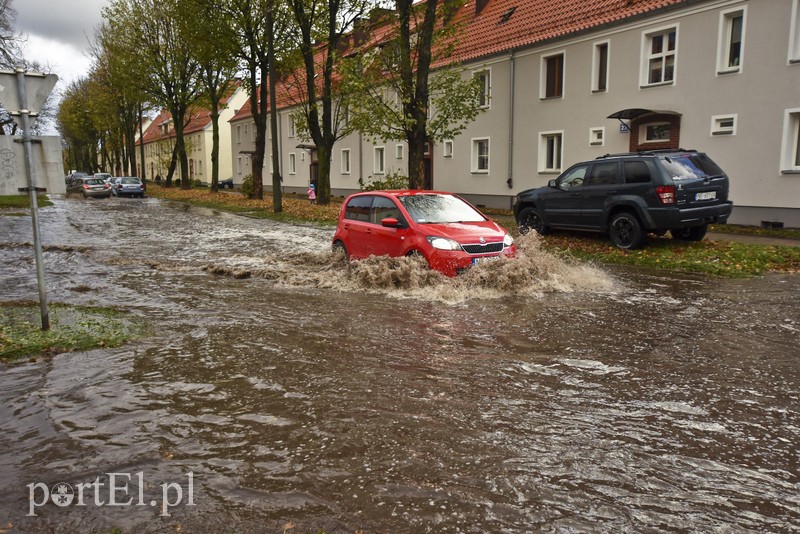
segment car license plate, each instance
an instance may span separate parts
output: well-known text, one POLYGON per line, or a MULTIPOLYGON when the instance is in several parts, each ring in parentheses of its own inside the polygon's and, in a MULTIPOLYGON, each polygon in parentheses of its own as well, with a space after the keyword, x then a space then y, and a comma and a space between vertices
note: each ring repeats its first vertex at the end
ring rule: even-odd
POLYGON ((697 193, 696 196, 696 200, 700 201, 701 200, 708 200, 715 199, 716 197, 716 193, 715 191, 711 191, 709 192, 705 192, 697 193))
POLYGON ((484 256, 486 257, 481 257, 473 258, 472 261, 472 265, 475 265, 479 263, 484 263, 490 261, 499 259, 499 256, 484 256))

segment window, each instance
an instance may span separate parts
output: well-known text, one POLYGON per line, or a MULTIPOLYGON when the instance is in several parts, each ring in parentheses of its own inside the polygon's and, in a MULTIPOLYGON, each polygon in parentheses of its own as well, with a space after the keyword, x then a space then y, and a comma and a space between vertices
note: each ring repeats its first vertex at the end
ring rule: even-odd
POLYGON ((381 221, 386 218, 394 218, 400 221, 405 221, 399 209, 392 199, 380 196, 375 196, 371 208, 370 222, 377 224, 381 224, 381 221))
POLYGON ((385 147, 374 147, 373 158, 373 172, 376 174, 385 174, 385 147))
POLYGON ((564 53, 562 52, 554 55, 548 56, 542 58, 543 84, 541 95, 542 98, 559 98, 563 97, 564 74, 564 53))
POLYGON ((446 158, 452 158, 453 156, 453 141, 451 140, 445 140, 443 144, 443 156, 446 158))
POLYGON ((711 135, 736 135, 736 121, 737 117, 736 113, 731 115, 723 115, 713 116, 711 120, 711 135))
POLYGON ((404 145, 400 144, 399 144, 397 145, 396 146, 396 159, 401 160, 404 158, 404 145))
POLYGON ((289 156, 289 174, 291 175, 295 175, 296 173, 296 154, 294 153, 290 153, 289 156))
POLYGON ((240 175, 242 174, 242 158, 240 155, 237 159, 237 174, 240 175))
POLYGON ((558 184, 559 188, 566 190, 583 186, 586 175, 588 169, 588 165, 580 165, 572 168, 561 178, 558 184))
POLYGON ((723 11, 720 17, 720 21, 718 51, 718 62, 717 69, 719 74, 737 72, 739 72, 741 66, 744 40, 744 30, 746 6, 735 10, 723 11))
POLYGON ((597 146, 604 146, 604 135, 605 127, 597 127, 595 128, 590 128, 590 145, 597 146))
POLYGON ((674 83, 677 45, 677 26, 648 34, 644 34, 644 69, 645 75, 642 85, 662 85, 674 83))
POLYGON ((241 125, 237 125, 236 130, 236 136, 237 144, 241 144, 241 125))
POLYGON ((593 165, 588 181, 588 185, 612 185, 618 183, 618 170, 619 166, 617 161, 608 161, 604 162, 598 162, 593 165))
POLYGON ((540 134, 540 153, 539 158, 540 162, 539 167, 539 172, 560 172, 562 159, 562 146, 563 132, 544 132, 540 134))
POLYGON ((644 161, 624 161, 624 169, 625 183, 646 183, 651 181, 651 176, 650 171, 647 165, 644 161))
POLYGON ((348 203, 345 209, 345 218, 358 221, 369 222, 370 216, 370 209, 374 196, 360 196, 352 198, 348 203))
POLYGON ((784 132, 782 146, 781 171, 783 174, 800 173, 800 108, 786 110, 784 124, 784 132))
POLYGON ((793 0, 792 5, 792 9, 790 27, 789 58, 789 63, 800 63, 800 0, 793 0))
POLYGON ((474 73, 474 77, 477 79, 480 88, 479 101, 479 106, 482 108, 487 108, 490 106, 491 92, 491 73, 488 69, 486 70, 478 71, 474 73))
POLYGON ((639 135, 640 143, 661 143, 670 141, 670 123, 650 123, 641 125, 639 135))
POLYGON ((593 63, 592 92, 603 92, 607 91, 608 85, 608 72, 609 50, 609 41, 594 44, 593 63))
POLYGON ((350 149, 341 149, 341 173, 348 176, 351 172, 350 157, 350 149))
POLYGON ((489 138, 472 139, 472 149, 471 172, 474 173, 486 174, 489 172, 490 154, 490 142, 489 138))
POLYGON ((288 137, 290 138, 294 138, 296 134, 294 118, 290 115, 288 117, 288 137))

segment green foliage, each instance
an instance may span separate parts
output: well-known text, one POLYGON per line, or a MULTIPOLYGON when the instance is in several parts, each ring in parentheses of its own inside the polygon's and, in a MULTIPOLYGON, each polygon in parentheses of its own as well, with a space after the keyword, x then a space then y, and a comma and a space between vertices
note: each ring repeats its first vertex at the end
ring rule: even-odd
MULTIPOLYGON (((0 196, 0 208, 30 208, 29 197, 26 193, 25 195, 16 195, 0 196)), ((37 195, 37 207, 43 207, 52 206, 53 204, 46 195, 37 195)))
POLYGON ((409 188, 409 178, 398 171, 397 171, 378 178, 369 175, 366 179, 360 178, 358 180, 359 186, 362 191, 389 190, 400 190, 409 188))
POLYGON ((36 354, 52 354, 80 350, 88 350, 99 347, 117 347, 130 339, 133 335, 134 326, 126 320, 122 312, 106 308, 92 308, 53 304, 49 306, 51 329, 45 332, 41 330, 40 312, 38 303, 25 302, 21 303, 0 303, 0 359, 13 359, 36 354))
POLYGON ((207 187, 207 184, 201 180, 199 179, 195 179, 193 182, 193 186, 197 188, 202 187, 207 187))
POLYGON ((254 187, 253 178, 251 174, 247 174, 243 179, 240 191, 247 198, 252 198, 254 191, 254 187))

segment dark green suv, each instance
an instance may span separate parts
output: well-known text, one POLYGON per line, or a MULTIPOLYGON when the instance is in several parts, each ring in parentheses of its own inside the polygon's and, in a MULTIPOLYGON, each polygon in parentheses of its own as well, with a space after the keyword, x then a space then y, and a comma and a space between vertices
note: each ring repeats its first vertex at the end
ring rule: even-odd
POLYGON ((709 223, 725 223, 732 210, 732 202, 728 201, 729 183, 727 175, 703 152, 680 150, 657 151, 608 155, 574 165, 546 186, 521 192, 516 197, 514 212, 520 230, 524 233, 532 229, 543 235, 553 228, 607 232, 615 245, 622 249, 635 249, 644 245, 648 231, 662 236, 668 229, 675 239, 698 241, 704 238, 709 223))

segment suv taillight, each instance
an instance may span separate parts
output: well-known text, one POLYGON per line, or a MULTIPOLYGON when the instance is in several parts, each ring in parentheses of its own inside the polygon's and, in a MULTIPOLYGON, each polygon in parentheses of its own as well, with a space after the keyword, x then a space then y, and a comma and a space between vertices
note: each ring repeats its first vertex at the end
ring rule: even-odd
POLYGON ((675 194, 675 187, 671 185, 669 186, 658 186, 656 190, 659 200, 662 205, 674 205, 676 201, 675 194))

